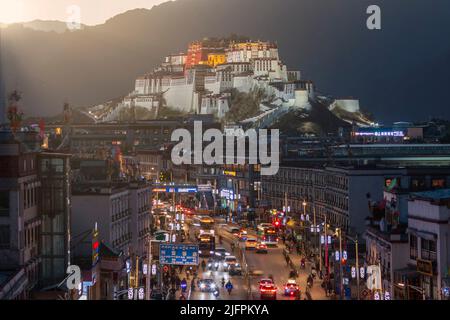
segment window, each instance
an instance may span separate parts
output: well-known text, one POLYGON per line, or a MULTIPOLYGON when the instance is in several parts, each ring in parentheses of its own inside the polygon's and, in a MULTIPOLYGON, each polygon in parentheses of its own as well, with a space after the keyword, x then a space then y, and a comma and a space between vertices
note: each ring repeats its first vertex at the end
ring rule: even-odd
POLYGON ((413 178, 411 181, 411 189, 414 190, 422 190, 426 187, 425 180, 424 178, 419 178, 413 178))
POLYGON ((424 239, 422 237, 421 242, 421 258, 425 260, 435 261, 437 259, 436 254, 436 242, 437 241, 424 239))
POLYGON ((431 187, 434 188, 445 188, 446 185, 445 180, 446 179, 440 178, 435 178, 431 180, 431 187))
POLYGON ((0 225, 0 248, 3 249, 8 249, 10 245, 10 229, 9 225, 0 225))
POLYGON ((418 255, 417 238, 415 235, 410 235, 410 259, 415 260, 417 259, 418 255))
POLYGON ((8 216, 9 214, 10 203, 9 198, 9 191, 0 191, 0 216, 8 216))

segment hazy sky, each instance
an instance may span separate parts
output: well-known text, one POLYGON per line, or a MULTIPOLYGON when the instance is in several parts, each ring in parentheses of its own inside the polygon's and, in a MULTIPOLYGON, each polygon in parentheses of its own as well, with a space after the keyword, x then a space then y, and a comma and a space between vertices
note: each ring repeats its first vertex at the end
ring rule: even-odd
POLYGON ((71 5, 75 5, 80 8, 81 24, 93 25, 102 23, 107 19, 113 16, 131 9, 140 8, 151 8, 153 5, 168 1, 169 0, 0 0, 0 22, 4 23, 23 22, 39 19, 44 20, 54 20, 67 21, 71 14, 71 5))

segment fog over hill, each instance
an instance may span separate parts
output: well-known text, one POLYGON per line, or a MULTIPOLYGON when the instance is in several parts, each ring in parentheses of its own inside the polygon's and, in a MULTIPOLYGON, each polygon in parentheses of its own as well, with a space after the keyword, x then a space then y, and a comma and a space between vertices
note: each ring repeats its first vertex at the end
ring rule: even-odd
POLYGON ((377 0, 382 12, 382 30, 371 31, 366 28, 366 9, 374 1, 360 0, 179 0, 161 4, 149 10, 139 9, 126 12, 110 19, 104 24, 78 31, 62 33, 39 31, 19 25, 14 25, 1 29, 1 71, 6 93, 16 88, 23 93, 23 107, 27 115, 53 115, 60 112, 65 100, 76 106, 85 106, 101 103, 129 92, 133 89, 135 77, 152 69, 167 54, 185 50, 189 41, 209 36, 226 36, 232 33, 241 34, 256 39, 278 41, 281 57, 291 70, 302 70, 302 76, 315 82, 320 92, 337 96, 352 96, 360 99, 362 105, 382 121, 413 120, 434 116, 449 117, 449 101, 447 92, 450 85, 450 0, 414 1, 377 0))

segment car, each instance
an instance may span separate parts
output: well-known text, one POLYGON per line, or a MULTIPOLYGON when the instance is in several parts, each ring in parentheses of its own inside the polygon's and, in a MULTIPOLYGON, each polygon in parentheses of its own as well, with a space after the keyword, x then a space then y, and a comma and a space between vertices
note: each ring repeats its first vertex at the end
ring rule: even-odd
POLYGON ((215 250, 215 257, 216 259, 221 261, 225 259, 225 257, 230 255, 231 254, 227 252, 225 248, 221 247, 216 247, 215 250))
POLYGON ((238 228, 231 228, 233 229, 229 232, 232 234, 237 237, 237 235, 238 237, 240 232, 238 228))
POLYGON ((239 264, 236 257, 229 255, 231 256, 226 256, 223 263, 223 266, 225 270, 228 270, 229 266, 234 265, 238 265, 239 267, 239 264))
POLYGON ((255 249, 257 245, 257 243, 258 243, 256 238, 251 237, 247 237, 247 239, 245 241, 245 248, 246 250, 251 249, 255 249))
POLYGON ((200 291, 205 292, 213 292, 218 288, 213 279, 201 279, 203 280, 199 280, 199 287, 200 291))
POLYGON ((259 283, 259 287, 260 289, 264 286, 270 284, 274 284, 273 280, 269 278, 265 278, 261 279, 259 283))
POLYGON ((238 237, 239 241, 246 241, 247 237, 248 237, 247 232, 246 230, 241 230, 239 233, 238 237))
POLYGON ((266 254, 268 253, 267 246, 266 244, 262 243, 258 243, 256 247, 256 253, 262 253, 266 254))
POLYGON ((285 284, 284 289, 284 294, 285 296, 289 296, 299 298, 301 293, 300 289, 298 285, 294 279, 289 279, 287 283, 285 284))
POLYGON ((242 269, 240 265, 230 265, 228 268, 228 272, 230 276, 237 275, 242 275, 242 269))
POLYGON ((277 289, 274 283, 267 283, 267 284, 260 286, 260 295, 261 299, 276 299, 277 293, 277 289))
POLYGON ((229 225, 229 224, 225 226, 224 225, 224 230, 225 230, 232 234, 236 236, 238 236, 240 231, 240 228, 237 226, 229 225))

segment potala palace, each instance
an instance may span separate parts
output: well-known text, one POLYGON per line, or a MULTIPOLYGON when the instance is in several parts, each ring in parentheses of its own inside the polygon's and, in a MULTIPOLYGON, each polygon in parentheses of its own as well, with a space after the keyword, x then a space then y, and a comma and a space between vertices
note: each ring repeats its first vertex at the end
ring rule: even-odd
MULTIPOLYGON (((290 71, 280 58, 278 47, 276 43, 264 41, 245 41, 217 40, 205 39, 190 43, 187 49, 187 53, 169 54, 160 65, 151 72, 138 77, 135 82, 135 90, 130 93, 119 103, 113 106, 102 105, 92 108, 90 113, 95 112, 97 121, 112 121, 117 119, 119 112, 125 108, 138 107, 145 108, 157 114, 159 109, 166 107, 186 113, 197 114, 212 114, 218 119, 222 119, 230 109, 231 95, 232 89, 247 93, 256 89, 262 90, 267 98, 262 101, 260 107, 260 115, 247 120, 252 122, 272 116, 281 114, 294 108, 309 110, 311 106, 308 101, 316 98, 313 81, 302 79, 300 71, 290 71)), ((351 112, 359 111, 359 101, 353 99, 333 100, 329 110, 337 106, 351 112)))

